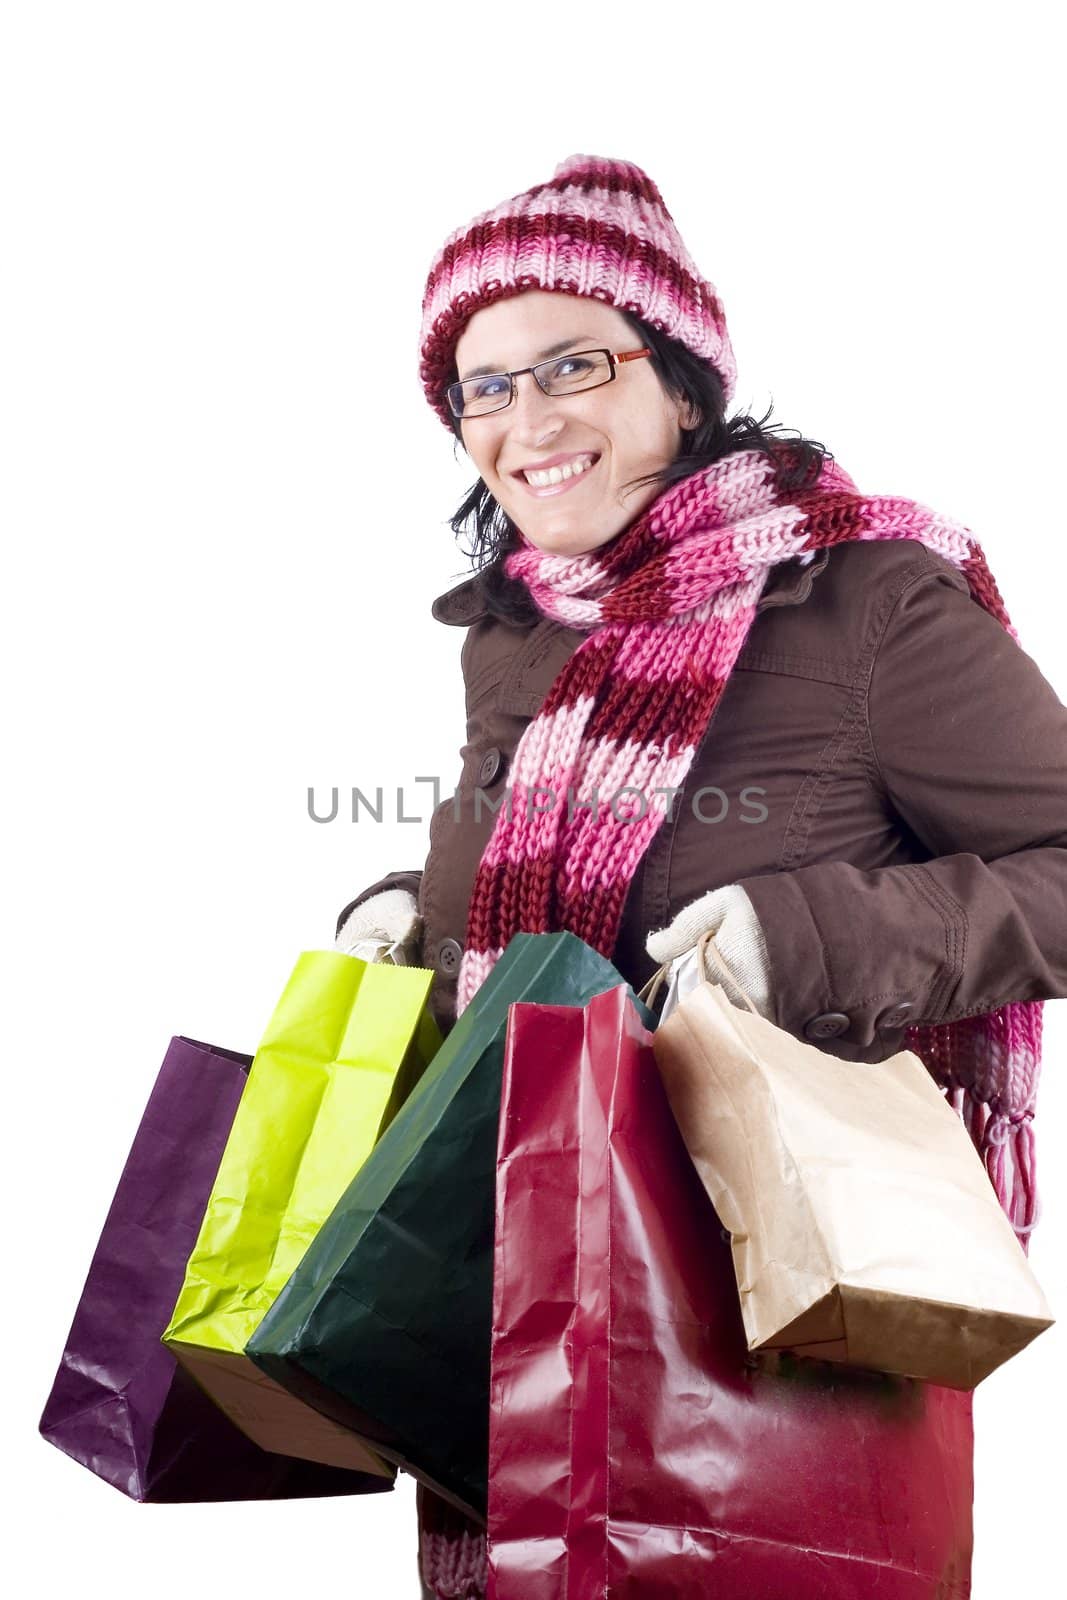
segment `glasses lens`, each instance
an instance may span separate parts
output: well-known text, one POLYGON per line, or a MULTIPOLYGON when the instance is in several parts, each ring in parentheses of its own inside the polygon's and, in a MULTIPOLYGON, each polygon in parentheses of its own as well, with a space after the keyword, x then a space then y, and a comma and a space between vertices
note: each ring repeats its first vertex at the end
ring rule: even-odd
POLYGON ((510 380, 507 374, 493 374, 451 385, 448 392, 453 411, 459 418, 483 414, 500 408, 508 403, 510 396, 510 380))
MULTIPOLYGON (((570 394, 608 382, 613 375, 608 351, 592 350, 562 356, 536 366, 533 371, 543 391, 553 396, 570 394)), ((447 393, 453 412, 457 417, 464 418, 485 414, 502 408, 510 402, 511 394, 509 376, 505 373, 489 375, 452 384, 447 393)))
POLYGON ((565 355, 538 366, 536 374, 542 388, 550 395, 562 395, 593 387, 608 381, 611 376, 611 366, 607 351, 586 351, 575 354, 565 355))

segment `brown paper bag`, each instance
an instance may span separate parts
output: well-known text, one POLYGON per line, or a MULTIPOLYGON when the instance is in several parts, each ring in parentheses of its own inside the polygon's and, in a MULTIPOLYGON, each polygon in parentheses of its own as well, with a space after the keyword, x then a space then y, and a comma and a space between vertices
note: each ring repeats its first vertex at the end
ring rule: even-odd
MULTIPOLYGON (((749 1351, 789 1351, 969 1390, 1051 1324, 1053 1317, 969 1136, 917 1055, 905 1050, 876 1065, 844 1062, 792 1036, 755 1012, 732 1006, 722 986, 706 980, 691 990, 659 1024, 652 1043, 679 1129, 731 1243, 749 1351)), ((706 935, 699 952, 722 959, 706 935)))

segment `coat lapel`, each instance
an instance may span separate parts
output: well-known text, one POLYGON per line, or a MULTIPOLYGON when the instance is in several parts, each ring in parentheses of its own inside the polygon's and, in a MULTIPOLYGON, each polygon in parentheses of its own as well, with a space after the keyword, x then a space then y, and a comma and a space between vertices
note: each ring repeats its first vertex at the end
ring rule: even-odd
MULTIPOLYGON (((586 635, 545 617, 531 626, 510 659, 497 696, 498 709, 508 715, 535 717, 560 670, 586 635)), ((771 572, 757 606, 757 613, 770 606, 802 603, 810 593, 813 582, 826 566, 830 550, 824 547, 807 566, 794 561, 780 563, 771 572)), ((434 618, 449 625, 470 626, 488 615, 474 578, 469 578, 437 598, 431 607, 434 618)))

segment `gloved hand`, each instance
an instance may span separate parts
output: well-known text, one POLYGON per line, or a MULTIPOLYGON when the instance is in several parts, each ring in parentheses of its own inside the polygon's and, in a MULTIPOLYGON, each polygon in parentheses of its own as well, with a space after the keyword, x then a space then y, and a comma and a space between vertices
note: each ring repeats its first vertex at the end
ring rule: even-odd
POLYGON ((403 964, 410 964, 416 955, 422 927, 415 896, 406 890, 395 888, 381 891, 354 908, 340 928, 335 941, 335 948, 368 961, 378 960, 384 951, 394 945, 401 946, 400 959, 403 964))
MULTIPOLYGON (((769 956, 761 925, 750 898, 740 885, 730 884, 709 892, 682 909, 668 927, 651 933, 645 943, 649 956, 661 966, 692 950, 702 934, 710 931, 721 954, 761 1015, 773 1021, 775 1016, 769 956)), ((745 1005, 735 983, 717 971, 710 956, 708 962, 708 977, 722 986, 734 1004, 745 1005)))

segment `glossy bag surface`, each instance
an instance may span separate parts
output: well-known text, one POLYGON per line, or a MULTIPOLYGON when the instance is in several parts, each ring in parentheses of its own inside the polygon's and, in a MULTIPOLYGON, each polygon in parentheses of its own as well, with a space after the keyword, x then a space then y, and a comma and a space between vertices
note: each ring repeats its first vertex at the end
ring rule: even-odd
POLYGON ((293 1498, 379 1491, 391 1487, 387 1479, 322 1466, 265 1451, 245 1437, 181 1369, 159 1339, 183 1280, 185 1267, 247 1079, 252 1057, 179 1036, 171 1040, 110 1207, 39 1428, 45 1438, 133 1500, 175 1503, 293 1498))
POLYGON ((489 1528, 490 1596, 498 1600, 617 1600, 956 1600, 970 1594, 972 1471, 971 1398, 967 1393, 812 1360, 783 1358, 778 1372, 759 1372, 749 1364, 730 1250, 674 1122, 647 1034, 622 987, 577 1009, 519 1004, 510 1013, 500 1118, 492 1349, 489 1528))
POLYGON ((488 1400, 495 1173, 501 1075, 508 1006, 521 998, 579 1005, 621 981, 612 965, 570 933, 515 937, 375 1147, 247 1345, 247 1351, 269 1376, 376 1444, 376 1448, 463 1510, 484 1518, 488 1439, 488 1400))

